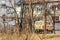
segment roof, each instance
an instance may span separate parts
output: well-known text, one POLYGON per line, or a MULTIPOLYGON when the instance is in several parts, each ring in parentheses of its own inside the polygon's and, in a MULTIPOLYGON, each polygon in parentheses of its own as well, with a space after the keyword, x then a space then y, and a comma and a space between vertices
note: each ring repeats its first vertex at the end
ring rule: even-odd
POLYGON ((30 2, 34 3, 39 2, 53 2, 60 1, 60 0, 27 0, 28 4, 30 2))
POLYGON ((60 0, 27 0, 23 1, 25 0, 21 1, 21 0, 17 3, 20 4, 21 4, 22 1, 24 4, 34 3, 38 3, 36 2, 40 3, 44 3, 44 2, 48 3, 52 3, 59 2, 60 4, 60 0))

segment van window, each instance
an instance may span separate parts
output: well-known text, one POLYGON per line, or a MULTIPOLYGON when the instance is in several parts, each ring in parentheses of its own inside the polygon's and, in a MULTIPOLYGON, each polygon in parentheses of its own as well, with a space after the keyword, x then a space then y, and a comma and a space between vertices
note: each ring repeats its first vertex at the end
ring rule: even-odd
POLYGON ((52 24, 50 22, 46 22, 47 26, 48 25, 52 24))
POLYGON ((35 24, 40 25, 43 23, 38 21, 36 22, 35 23, 35 24))

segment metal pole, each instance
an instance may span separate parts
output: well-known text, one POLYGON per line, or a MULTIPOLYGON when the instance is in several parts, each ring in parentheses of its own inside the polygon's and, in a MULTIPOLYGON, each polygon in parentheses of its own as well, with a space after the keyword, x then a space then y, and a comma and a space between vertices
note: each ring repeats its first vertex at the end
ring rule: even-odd
POLYGON ((23 17, 24 9, 24 5, 23 0, 21 0, 21 10, 20 19, 21 17, 20 22, 21 20, 20 25, 20 31, 23 30, 23 17))
POLYGON ((46 40, 45 35, 46 37, 46 3, 44 1, 43 5, 44 13, 43 11, 44 15, 44 34, 43 37, 44 35, 44 40, 46 40))
POLYGON ((31 23, 30 26, 30 30, 32 33, 34 29, 33 20, 33 11, 32 4, 32 0, 29 1, 29 3, 30 13, 30 17, 31 21, 30 19, 31 23))
POLYGON ((43 14, 44 18, 43 21, 44 19, 44 35, 46 33, 45 29, 46 31, 46 19, 45 8, 45 4, 43 4, 44 13, 43 11, 44 15, 43 14))
POLYGON ((54 24, 54 35, 55 33, 55 9, 54 12, 54 20, 53 18, 54 24))

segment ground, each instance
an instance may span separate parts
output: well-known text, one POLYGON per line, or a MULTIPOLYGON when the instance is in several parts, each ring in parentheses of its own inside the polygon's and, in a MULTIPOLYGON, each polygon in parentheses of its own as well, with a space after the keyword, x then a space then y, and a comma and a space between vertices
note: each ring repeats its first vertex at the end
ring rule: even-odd
POLYGON ((60 40, 60 37, 56 37, 47 39, 45 40, 60 40))
POLYGON ((30 33, 29 34, 26 30, 26 33, 25 31, 19 34, 14 34, 16 33, 12 34, 8 33, 10 34, 7 33, 7 34, 2 33, 4 34, 0 34, 0 40, 56 40, 60 40, 60 33, 59 35, 60 32, 59 31, 55 31, 58 33, 54 34, 45 34, 47 35, 42 34, 30 33), (44 38, 45 38, 46 39, 44 39, 44 38))
POLYGON ((54 40, 60 40, 60 34, 59 36, 54 34, 47 34, 47 37, 46 35, 45 39, 44 38, 44 34, 38 34, 32 33, 34 34, 27 34, 29 35, 25 34, 22 34, 18 36, 15 34, 11 35, 13 34, 8 34, 2 35, 4 34, 0 35, 0 40, 54 40), (55 36, 54 37, 54 35, 55 35, 55 36))

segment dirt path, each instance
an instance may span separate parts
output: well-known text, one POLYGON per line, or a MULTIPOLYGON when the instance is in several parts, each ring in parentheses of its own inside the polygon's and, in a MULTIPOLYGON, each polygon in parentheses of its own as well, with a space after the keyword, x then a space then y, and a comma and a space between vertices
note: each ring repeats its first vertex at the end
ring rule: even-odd
POLYGON ((42 40, 60 40, 60 37, 53 37, 55 38, 44 39, 42 40))

